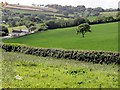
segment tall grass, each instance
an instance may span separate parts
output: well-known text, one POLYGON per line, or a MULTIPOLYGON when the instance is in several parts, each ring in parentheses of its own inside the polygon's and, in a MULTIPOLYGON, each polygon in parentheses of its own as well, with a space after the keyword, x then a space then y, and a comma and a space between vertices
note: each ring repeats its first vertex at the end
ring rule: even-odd
POLYGON ((23 54, 3 52, 3 58, 4 56, 2 63, 2 77, 2 87, 5 88, 118 88, 118 66, 113 64, 109 65, 104 64, 100 65, 101 64, 95 64, 82 62, 71 60, 56 59, 50 58, 46 58, 28 55, 23 54), (21 80, 16 78, 16 76, 22 77, 22 79, 21 80))

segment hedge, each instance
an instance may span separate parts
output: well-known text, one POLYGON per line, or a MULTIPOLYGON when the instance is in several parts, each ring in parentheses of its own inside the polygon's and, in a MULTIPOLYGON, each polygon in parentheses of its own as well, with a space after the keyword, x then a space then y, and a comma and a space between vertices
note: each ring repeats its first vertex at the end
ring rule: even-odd
POLYGON ((38 56, 49 57, 59 58, 72 59, 81 61, 90 62, 103 64, 102 63, 110 64, 112 63, 116 64, 120 64, 120 53, 115 52, 99 51, 90 51, 70 50, 60 49, 56 49, 40 48, 32 47, 24 45, 18 44, 8 44, 2 43, 4 44, 0 44, 0 47, 7 52, 18 52, 26 54, 34 55, 38 56))

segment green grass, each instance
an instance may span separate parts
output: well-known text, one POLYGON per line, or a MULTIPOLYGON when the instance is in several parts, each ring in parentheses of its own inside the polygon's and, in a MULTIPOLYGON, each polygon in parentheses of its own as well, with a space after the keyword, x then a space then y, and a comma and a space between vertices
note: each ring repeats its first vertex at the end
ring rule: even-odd
POLYGON ((9 27, 9 25, 7 24, 0 24, 2 26, 9 27))
POLYGON ((71 49, 88 50, 98 50, 113 51, 117 51, 118 47, 118 23, 109 23, 107 24, 103 24, 95 25, 91 26, 91 28, 92 32, 85 35, 85 38, 82 38, 82 35, 76 35, 76 27, 66 28, 57 29, 53 30, 49 30, 45 32, 39 32, 35 34, 30 35, 22 37, 16 38, 11 39, 3 40, 3 42, 10 43, 16 43, 25 44, 31 46, 39 47, 50 48, 58 48, 71 49))
POLYGON ((25 26, 19 26, 15 27, 9 27, 8 30, 10 34, 12 31, 12 29, 18 30, 22 29, 27 30, 27 27, 25 26))
POLYGON ((101 12, 100 14, 104 16, 111 16, 116 17, 116 16, 118 12, 116 11, 112 12, 101 12))
POLYGON ((104 65, 88 63, 79 61, 71 60, 60 59, 50 58, 39 57, 30 55, 25 55, 23 54, 3 52, 3 58, 4 56, 2 63, 2 87, 5 88, 118 88, 118 66, 113 64, 109 65, 108 65, 102 64, 104 65), (17 75, 18 75, 23 78, 21 79, 23 80, 19 80, 14 77, 17 75))
POLYGON ((91 16, 87 18, 89 21, 93 21, 94 20, 98 17, 100 16, 104 16, 108 17, 109 16, 113 16, 115 19, 118 12, 116 11, 113 12, 101 12, 99 16, 91 16))
POLYGON ((92 21, 96 19, 98 17, 96 16, 91 16, 87 18, 89 21, 92 21))
MULTIPOLYGON (((10 9, 8 9, 15 13, 30 14, 36 14, 40 15, 43 14, 56 15, 65 16, 62 14, 54 12, 51 12, 47 11, 49 12, 45 11, 34 11, 22 10, 10 9)), ((53 10, 54 10, 54 9, 53 8, 53 10)))
POLYGON ((13 27, 9 27, 9 25, 7 24, 0 24, 1 25, 7 27, 10 34, 12 31, 12 29, 18 30, 22 29, 27 30, 27 27, 25 25, 21 26, 13 27))

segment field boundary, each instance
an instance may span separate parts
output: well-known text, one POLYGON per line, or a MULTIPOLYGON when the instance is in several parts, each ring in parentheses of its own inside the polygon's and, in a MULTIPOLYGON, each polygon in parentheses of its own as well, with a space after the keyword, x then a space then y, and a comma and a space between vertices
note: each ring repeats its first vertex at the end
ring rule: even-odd
POLYGON ((114 63, 115 64, 120 64, 120 53, 115 52, 99 51, 92 51, 76 50, 71 50, 59 49, 43 48, 32 47, 24 45, 18 44, 6 43, 2 43, 1 45, 0 43, 0 48, 1 48, 7 52, 17 52, 26 54, 39 56, 46 57, 62 58, 67 59, 72 59, 81 61, 90 62, 104 64, 102 63, 110 64, 114 63))

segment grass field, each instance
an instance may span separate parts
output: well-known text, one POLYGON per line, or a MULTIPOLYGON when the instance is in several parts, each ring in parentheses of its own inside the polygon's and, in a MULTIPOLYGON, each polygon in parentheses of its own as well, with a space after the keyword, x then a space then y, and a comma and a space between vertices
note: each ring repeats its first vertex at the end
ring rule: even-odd
MULTIPOLYGON (((20 9, 20 10, 24 10, 25 8, 29 8, 29 9, 27 9, 25 11, 33 10, 33 9, 38 9, 36 10, 38 13, 39 11, 57 12, 58 10, 53 8, 47 8, 47 7, 39 7, 39 6, 14 5, 13 7, 14 7, 14 9, 17 8, 16 10, 19 10, 20 9), (18 8, 20 8, 18 9, 18 8), (38 10, 38 11, 37 10, 38 10)), ((8 7, 12 5, 8 5, 8 7)), ((9 9, 12 9, 12 8, 9 8, 9 9)))
MULTIPOLYGON (((59 13, 53 12, 51 12, 47 11, 49 12, 45 11, 40 11, 42 12, 38 11, 34 11, 22 10, 10 9, 8 9, 15 13, 30 14, 39 14, 37 15, 42 14, 48 14, 46 15, 50 14, 48 15, 54 15, 52 16, 57 15, 64 16, 64 15, 59 13)), ((51 9, 50 7, 49 9, 51 9)), ((54 10, 54 9, 53 8, 53 10, 54 10)))
POLYGON ((7 27, 10 34, 12 31, 12 29, 18 30, 22 29, 27 30, 27 27, 25 25, 21 26, 13 27, 9 27, 9 25, 7 24, 0 24, 1 25, 7 27))
POLYGON ((93 21, 98 17, 96 16, 91 16, 87 18, 89 21, 93 21))
POLYGON ((109 23, 107 24, 94 25, 92 26, 91 27, 92 32, 85 35, 85 39, 84 37, 83 39, 81 35, 76 35, 76 27, 66 28, 57 29, 53 30, 49 30, 45 32, 39 32, 35 34, 30 35, 22 37, 16 38, 11 39, 3 40, 3 42, 10 43, 16 43, 25 44, 31 46, 39 47, 50 48, 60 48, 71 49, 88 50, 100 50, 113 51, 117 51, 118 49, 118 23, 109 23))
POLYGON ((88 63, 79 61, 71 60, 60 59, 50 58, 39 57, 30 55, 25 55, 23 54, 3 52, 2 71, 2 87, 5 88, 118 88, 118 66, 113 64, 109 65, 108 65, 102 64, 104 65, 88 63))
MULTIPOLYGON (((108 17, 109 16, 113 16, 115 19, 118 12, 116 11, 113 12, 101 12, 99 16, 104 16, 108 17)), ((87 18, 90 22, 91 21, 95 20, 98 16, 91 16, 87 18)))
POLYGON ((9 25, 5 24, 1 23, 3 24, 0 24, 2 26, 9 27, 9 25))
POLYGON ((118 12, 116 11, 112 12, 101 12, 100 14, 104 16, 111 16, 116 17, 116 16, 118 12))
POLYGON ((8 30, 10 34, 12 31, 12 29, 18 30, 22 29, 27 30, 27 27, 25 26, 19 26, 15 27, 9 27, 8 30))

